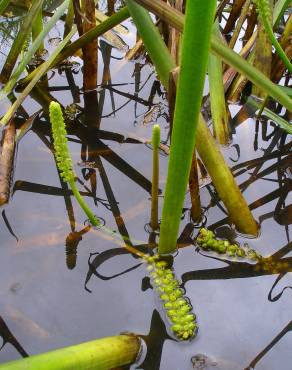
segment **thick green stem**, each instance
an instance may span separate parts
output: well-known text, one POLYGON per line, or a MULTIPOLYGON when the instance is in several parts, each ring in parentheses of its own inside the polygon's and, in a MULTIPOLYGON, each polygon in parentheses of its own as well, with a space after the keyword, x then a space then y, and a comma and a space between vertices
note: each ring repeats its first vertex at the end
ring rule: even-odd
POLYGON ((69 180, 69 184, 75 197, 78 202, 80 206, 88 217, 90 221, 90 223, 94 226, 98 226, 99 224, 99 222, 94 214, 83 198, 80 194, 78 189, 74 181, 74 180, 70 181, 69 180))
POLYGON ((204 82, 207 65, 211 33, 216 6, 216 1, 203 2, 200 0, 187 1, 185 27, 182 40, 182 51, 181 64, 176 101, 172 134, 172 139, 164 201, 162 213, 162 217, 160 237, 158 249, 160 254, 165 254, 174 252, 176 248, 177 239, 186 189, 188 181, 195 144, 196 131, 200 109, 204 82))
MULTIPOLYGON (((257 226, 247 205, 235 182, 230 182, 231 186, 237 188, 232 191, 239 196, 237 202, 244 210, 243 214, 247 215, 248 220, 246 222, 247 226, 246 229, 242 230, 242 222, 238 225, 236 225, 243 233, 255 235, 257 234, 257 226), (248 225, 252 225, 251 227, 248 225)), ((229 176, 233 177, 222 156, 223 155, 219 156, 215 153, 211 154, 221 163, 216 166, 209 165, 208 170, 212 178, 218 176, 217 172, 222 171, 222 167, 225 173, 229 172, 229 176)), ((209 141, 208 146, 210 152, 218 151, 215 142, 201 116, 199 121, 198 128, 199 132, 201 132, 207 137, 209 141)), ((151 49, 153 43, 162 43, 163 41, 160 36, 157 40, 147 40, 147 50, 151 49)), ((171 57, 169 53, 166 58, 168 59, 167 64, 172 66, 169 71, 169 74, 175 66, 175 64, 171 57)), ((225 200, 228 199, 228 194, 230 193, 230 189, 226 186, 225 188, 220 188, 220 192, 225 192, 224 197, 225 200)), ((156 67, 158 59, 155 53, 150 54, 153 63, 156 67)), ((167 87, 169 83, 169 78, 161 79, 161 80, 165 87, 167 87)), ((229 205, 228 200, 226 206, 230 214, 232 210, 232 212, 238 213, 238 209, 234 210, 234 206, 231 211, 228 207, 229 205)), ((184 152, 183 151, 180 164, 181 162, 182 164, 185 160, 184 152)), ((185 132, 185 136, 190 136, 189 132, 185 132)), ((237 216, 231 216, 232 219, 235 220, 237 216)), ((174 235, 172 235, 172 239, 175 239, 174 235)), ((171 147, 171 152, 173 151, 173 147, 171 147)), ((204 161, 203 157, 200 158, 204 161)), ((189 75, 193 75, 193 71, 192 73, 189 75)), ((194 120, 194 117, 190 118, 194 120)), ((187 121, 186 124, 190 124, 187 121)), ((184 193, 186 189, 186 185, 184 191, 184 193)), ((181 26, 184 24, 182 22, 181 26)), ((186 96, 189 94, 187 92, 186 96)), ((183 194, 182 198, 185 196, 183 194)), ((176 169, 173 170, 176 172, 176 169)), ((173 195, 176 197, 176 194, 173 195)), ((178 232, 178 229, 175 231, 178 232)))
POLYGON ((228 210, 230 221, 236 225, 237 230, 243 233, 251 235, 257 235, 258 231, 258 227, 252 216, 252 215, 237 185, 231 172, 225 163, 224 158, 214 140, 204 121, 203 117, 200 115, 197 134, 196 145, 199 154, 212 178, 212 181, 221 199, 228 210))
POLYGON ((0 365, 0 370, 71 370, 75 369, 82 370, 107 370, 134 363, 138 355, 140 348, 140 342, 139 338, 133 335, 119 335, 121 336, 109 337, 100 339, 60 349, 46 353, 6 363, 0 365))
POLYGON ((152 138, 153 160, 152 181, 151 204, 151 221, 150 223, 153 230, 157 230, 159 228, 158 215, 158 198, 159 176, 159 155, 160 133, 160 127, 159 125, 154 125, 153 127, 152 134, 152 138))

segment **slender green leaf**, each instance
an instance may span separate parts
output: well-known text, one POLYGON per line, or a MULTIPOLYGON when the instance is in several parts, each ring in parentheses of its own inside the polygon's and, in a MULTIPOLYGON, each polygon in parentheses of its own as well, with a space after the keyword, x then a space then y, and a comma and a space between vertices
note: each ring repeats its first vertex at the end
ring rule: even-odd
POLYGON ((1 72, 0 79, 1 83, 6 83, 9 79, 23 45, 27 39, 30 33, 32 24, 32 20, 34 19, 38 12, 42 8, 43 0, 36 0, 31 7, 26 15, 20 28, 16 38, 14 41, 1 72))
MULTIPOLYGON (((71 56, 84 46, 90 42, 94 39, 100 36, 121 22, 125 20, 129 17, 129 10, 125 7, 118 12, 109 17, 109 18, 89 31, 83 34, 83 35, 66 47, 64 49, 57 57, 51 66, 52 68, 67 58, 71 56)), ((35 77, 38 72, 38 71, 41 66, 37 68, 21 81, 22 84, 26 84, 35 77)))
MULTIPOLYGON (((292 124, 291 124, 287 121, 269 109, 268 108, 264 108, 262 114, 263 115, 264 115, 271 120, 281 127, 281 128, 287 132, 287 133, 292 134, 292 124)), ((253 107, 260 109, 261 109, 262 104, 251 97, 249 97, 247 103, 248 104, 249 104, 253 107)))
POLYGON ((30 47, 17 67, 13 73, 10 79, 7 83, 2 91, 0 91, 0 100, 11 92, 15 85, 18 79, 33 56, 40 46, 46 36, 59 19, 63 14, 67 8, 70 0, 65 0, 63 4, 56 10, 54 14, 50 19, 45 25, 42 31, 38 36, 30 47))
POLYGON ((10 1, 11 0, 1 0, 0 3, 0 14, 1 16, 3 12, 4 12, 10 1))
MULTIPOLYGON (((262 73, 257 69, 249 64, 247 61, 225 45, 213 33, 211 40, 211 52, 218 56, 226 63, 248 78, 248 79, 273 98, 278 101, 289 110, 292 110, 292 101, 277 85, 273 83, 262 73)), ((145 6, 149 10, 153 12, 178 30, 182 31, 184 26, 184 15, 177 11, 160 0, 134 0, 137 2, 145 6)))
POLYGON ((57 56, 71 38, 75 34, 77 30, 76 26, 73 26, 71 31, 59 45, 55 49, 48 60, 41 65, 36 74, 29 84, 26 87, 23 92, 19 95, 17 99, 9 109, 0 122, 0 125, 6 125, 11 119, 18 108, 23 102, 27 96, 40 79, 48 70, 51 66, 57 56))

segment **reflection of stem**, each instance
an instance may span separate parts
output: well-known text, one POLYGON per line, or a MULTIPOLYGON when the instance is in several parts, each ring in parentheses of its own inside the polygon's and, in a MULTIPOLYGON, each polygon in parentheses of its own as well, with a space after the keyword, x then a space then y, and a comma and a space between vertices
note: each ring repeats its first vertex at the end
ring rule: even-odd
POLYGON ((86 233, 91 229, 91 225, 88 225, 82 230, 78 232, 74 232, 74 231, 70 233, 69 234, 66 239, 66 262, 68 269, 74 269, 76 265, 77 255, 77 248, 79 243, 82 239, 82 235, 86 233))
POLYGON ((290 321, 280 333, 272 340, 264 350, 260 352, 252 362, 243 370, 254 369, 256 365, 272 348, 290 331, 292 331, 292 321, 290 321))
POLYGON ((74 180, 68 182, 76 199, 83 210, 88 217, 90 221, 93 226, 98 226, 99 224, 99 222, 95 216, 90 208, 84 200, 82 196, 81 196, 77 187, 74 181, 74 180))

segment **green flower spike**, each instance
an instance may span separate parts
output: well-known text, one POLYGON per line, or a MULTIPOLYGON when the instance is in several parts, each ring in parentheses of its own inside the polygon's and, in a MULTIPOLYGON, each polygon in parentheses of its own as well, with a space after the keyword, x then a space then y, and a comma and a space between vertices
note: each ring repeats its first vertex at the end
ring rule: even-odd
POLYGON ((262 257, 256 251, 252 249, 246 244, 242 247, 236 244, 232 244, 227 240, 220 240, 216 239, 213 232, 205 228, 201 228, 197 237, 196 241, 199 247, 205 251, 211 251, 220 254, 224 254, 229 257, 240 258, 246 258, 251 261, 255 262, 259 261, 262 257))
POLYGON ((158 293, 167 317, 171 324, 171 329, 177 339, 182 340, 188 340, 192 338, 196 335, 198 328, 196 320, 196 316, 192 313, 192 307, 189 303, 188 299, 184 295, 183 289, 179 288, 179 283, 171 269, 167 267, 167 262, 160 260, 158 255, 153 256, 145 255, 143 258, 147 264, 147 268, 154 288, 158 293))
POLYGON ((54 146, 57 163, 59 169, 63 180, 66 182, 74 181, 75 174, 74 174, 72 166, 72 162, 68 148, 67 141, 67 134, 60 105, 56 102, 51 102, 50 107, 50 121, 51 121, 54 146))
POLYGON ((50 113, 50 119, 52 127, 52 132, 55 152, 56 162, 62 178, 66 182, 68 182, 76 199, 83 210, 88 217, 90 221, 93 226, 98 226, 99 222, 89 207, 80 194, 78 189, 74 181, 75 175, 73 169, 71 157, 68 149, 67 140, 66 136, 67 134, 63 117, 60 105, 56 102, 51 102, 49 107, 50 113))

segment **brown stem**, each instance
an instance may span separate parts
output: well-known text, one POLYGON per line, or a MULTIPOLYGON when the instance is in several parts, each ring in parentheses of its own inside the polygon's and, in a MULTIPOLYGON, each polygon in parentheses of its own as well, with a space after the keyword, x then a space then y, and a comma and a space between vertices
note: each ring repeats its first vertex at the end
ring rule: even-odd
MULTIPOLYGON (((83 87, 85 91, 95 89, 97 84, 97 65, 98 59, 97 61, 98 51, 98 42, 96 37, 95 39, 86 45, 82 48, 83 56, 84 67, 83 74, 83 87)), ((89 31, 96 26, 95 11, 95 5, 94 0, 84 0, 83 5, 85 17, 83 21, 83 34, 89 31)))
POLYGON ((15 124, 13 120, 11 120, 7 127, 3 130, 1 144, 0 167, 0 207, 4 204, 8 203, 10 194, 10 188, 12 180, 14 163, 14 157, 16 145, 16 139, 15 141, 16 131, 15 124))
POLYGON ((246 0, 234 0, 231 12, 224 28, 223 33, 226 34, 230 33, 233 29, 238 18, 241 12, 243 6, 246 0))
POLYGON ((192 205, 191 210, 191 217, 193 221, 195 223, 200 221, 201 217, 201 204, 200 200, 199 187, 198 172, 196 154, 194 150, 189 178, 189 186, 191 202, 192 205))

